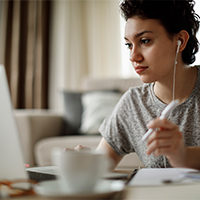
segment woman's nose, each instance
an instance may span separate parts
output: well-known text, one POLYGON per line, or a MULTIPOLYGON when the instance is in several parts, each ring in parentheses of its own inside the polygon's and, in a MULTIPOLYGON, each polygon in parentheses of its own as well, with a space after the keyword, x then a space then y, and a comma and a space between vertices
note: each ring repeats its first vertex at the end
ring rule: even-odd
POLYGON ((141 53, 138 48, 134 47, 130 50, 130 61, 133 62, 138 62, 143 60, 143 57, 141 53))

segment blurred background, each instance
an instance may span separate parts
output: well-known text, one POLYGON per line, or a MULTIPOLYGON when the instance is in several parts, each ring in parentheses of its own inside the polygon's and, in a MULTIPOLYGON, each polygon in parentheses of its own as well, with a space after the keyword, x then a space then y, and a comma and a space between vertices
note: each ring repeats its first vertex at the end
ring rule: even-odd
MULTIPOLYGON (((0 0, 0 64, 4 64, 6 70, 14 108, 19 109, 45 109, 62 110, 63 108, 61 97, 62 90, 80 91, 83 78, 89 77, 98 79, 103 78, 130 78, 136 76, 130 64, 128 51, 125 46, 123 38, 125 21, 121 18, 119 12, 119 0, 52 0, 38 1, 29 0, 25 1, 15 0, 0 0)), ((195 10, 200 15, 200 2, 196 0, 195 10)), ((200 64, 200 54, 197 54, 197 58, 195 64, 200 64)))

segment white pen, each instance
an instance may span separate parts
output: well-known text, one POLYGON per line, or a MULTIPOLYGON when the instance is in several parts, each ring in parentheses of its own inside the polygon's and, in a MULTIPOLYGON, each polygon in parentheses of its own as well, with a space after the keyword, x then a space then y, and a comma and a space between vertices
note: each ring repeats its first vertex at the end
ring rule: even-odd
MULTIPOLYGON (((170 104, 169 103, 167 107, 166 105, 166 107, 162 112, 160 118, 161 119, 162 119, 166 118, 173 109, 178 105, 179 101, 178 98, 177 100, 173 100, 170 104)), ((144 142, 155 129, 149 129, 144 135, 141 140, 141 142, 144 142)))

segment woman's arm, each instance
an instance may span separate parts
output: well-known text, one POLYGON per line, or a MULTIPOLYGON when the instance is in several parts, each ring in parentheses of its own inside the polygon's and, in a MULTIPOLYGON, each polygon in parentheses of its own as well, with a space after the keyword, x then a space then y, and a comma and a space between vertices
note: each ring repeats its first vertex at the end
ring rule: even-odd
POLYGON ((119 156, 113 149, 106 141, 104 138, 102 138, 96 150, 101 150, 106 151, 108 155, 114 162, 112 168, 113 169, 117 166, 120 161, 122 160, 123 156, 119 156))
POLYGON ((186 147, 186 156, 185 167, 199 169, 200 171, 200 147, 186 147))

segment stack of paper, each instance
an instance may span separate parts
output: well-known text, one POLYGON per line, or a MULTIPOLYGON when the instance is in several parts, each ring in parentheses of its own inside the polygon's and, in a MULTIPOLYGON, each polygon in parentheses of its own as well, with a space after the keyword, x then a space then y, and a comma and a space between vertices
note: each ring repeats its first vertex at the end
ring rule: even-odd
POLYGON ((168 183, 190 183, 194 182, 193 178, 196 177, 195 179, 197 179, 198 176, 200 182, 200 173, 198 170, 183 168, 150 168, 148 169, 143 169, 139 170, 132 180, 130 181, 128 185, 133 186, 155 186, 162 185, 168 183))

